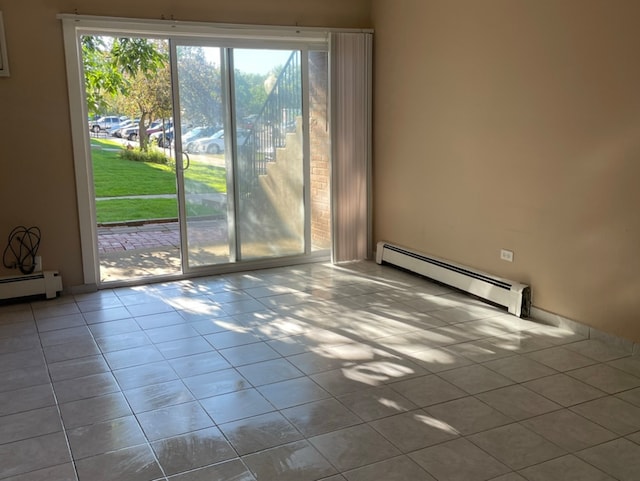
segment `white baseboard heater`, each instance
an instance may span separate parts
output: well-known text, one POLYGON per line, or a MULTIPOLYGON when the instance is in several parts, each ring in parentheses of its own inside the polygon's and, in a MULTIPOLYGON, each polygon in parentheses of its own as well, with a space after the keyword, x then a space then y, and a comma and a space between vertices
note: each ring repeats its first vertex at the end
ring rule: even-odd
POLYGON ((46 271, 30 274, 5 277, 0 277, 0 300, 12 299, 43 294, 49 299, 56 297, 58 292, 62 292, 62 279, 57 271, 46 271))
POLYGON ((531 291, 529 286, 516 282, 498 277, 438 258, 416 252, 409 249, 385 242, 378 242, 375 261, 379 264, 387 263, 421 275, 441 283, 469 293, 493 303, 507 308, 509 313, 521 317, 529 317, 531 308, 531 291))

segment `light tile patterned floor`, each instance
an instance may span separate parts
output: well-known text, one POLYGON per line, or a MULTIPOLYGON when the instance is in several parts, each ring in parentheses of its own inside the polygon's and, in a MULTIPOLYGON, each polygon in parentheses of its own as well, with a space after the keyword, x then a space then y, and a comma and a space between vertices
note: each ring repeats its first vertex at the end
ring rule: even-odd
POLYGON ((637 481, 640 477, 640 358, 570 332, 510 316, 503 311, 401 271, 367 262, 338 267, 318 264, 172 282, 0 307, 0 479, 16 481, 169 481, 486 481, 637 481))

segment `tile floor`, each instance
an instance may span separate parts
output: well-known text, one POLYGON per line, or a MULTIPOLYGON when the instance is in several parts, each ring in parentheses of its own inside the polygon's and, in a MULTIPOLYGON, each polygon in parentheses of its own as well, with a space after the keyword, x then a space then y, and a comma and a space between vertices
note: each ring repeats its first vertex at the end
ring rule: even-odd
POLYGON ((0 307, 0 479, 18 481, 168 481, 407 481, 571 481, 640 480, 640 359, 567 331, 512 317, 500 310, 397 270, 367 262, 338 267, 317 264, 115 290, 0 307))

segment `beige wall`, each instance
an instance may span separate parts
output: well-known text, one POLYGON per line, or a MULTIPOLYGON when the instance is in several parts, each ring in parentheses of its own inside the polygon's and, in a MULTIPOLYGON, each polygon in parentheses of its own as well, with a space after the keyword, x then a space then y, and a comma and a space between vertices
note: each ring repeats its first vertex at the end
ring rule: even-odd
POLYGON ((531 284, 534 306, 640 342, 640 53, 640 1, 619 0, 374 0, 372 14, 375 33, 375 116, 374 151, 375 239, 390 241, 531 284), (501 247, 515 251, 513 264, 498 259, 501 247))
MULTIPOLYGON (((83 284, 72 150, 61 23, 55 16, 60 13, 72 13, 76 10, 80 14, 148 18, 173 17, 180 20, 190 20, 235 23, 344 27, 370 27, 370 0, 179 0, 111 0, 107 1, 53 0, 0 0, 0 9, 4 14, 11 78, 0 78, 0 227, 0 249, 4 249, 8 233, 16 225, 39 226, 42 231, 41 253, 45 269, 55 269, 61 271, 66 288, 83 284)), ((0 267, 0 276, 10 273, 0 267)))

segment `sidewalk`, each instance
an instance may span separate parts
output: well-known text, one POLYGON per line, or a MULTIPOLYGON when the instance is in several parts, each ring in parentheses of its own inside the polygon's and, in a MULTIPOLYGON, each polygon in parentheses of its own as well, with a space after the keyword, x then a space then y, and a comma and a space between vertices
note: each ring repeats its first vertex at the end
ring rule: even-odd
POLYGON ((180 248, 180 231, 178 221, 174 222, 124 226, 102 227, 98 227, 98 249, 100 254, 104 254, 114 252, 161 247, 180 248))
MULTIPOLYGON (((180 224, 176 220, 169 222, 159 222, 147 221, 131 222, 126 225, 98 226, 98 248, 100 254, 112 252, 159 247, 180 247, 180 224)), ((206 194, 188 194, 187 199, 188 203, 207 204, 226 213, 226 194, 216 193, 208 193, 206 194)), ((177 198, 175 194, 159 194, 157 195, 137 195, 102 198, 96 198, 96 201, 119 199, 177 198)), ((205 221, 209 229, 213 229, 217 232, 223 231, 226 237, 227 225, 226 220, 205 221)), ((190 232, 190 237, 193 238, 195 232, 190 232)))
MULTIPOLYGON (((99 254, 155 248, 180 249, 180 227, 177 221, 169 222, 143 223, 136 225, 98 227, 98 246, 99 254)), ((226 219, 199 221, 197 227, 192 225, 189 231, 189 240, 192 245, 209 245, 213 242, 221 242, 226 244, 228 227, 226 219)))
MULTIPOLYGON (((136 278, 177 274, 182 271, 181 259, 180 228, 177 221, 163 223, 102 227, 98 227, 98 242, 101 282, 119 281, 136 278)), ((228 248, 226 219, 200 222, 198 226, 192 226, 189 232, 189 242, 193 260, 203 254, 208 256, 211 249, 219 246, 222 253, 228 248)))

